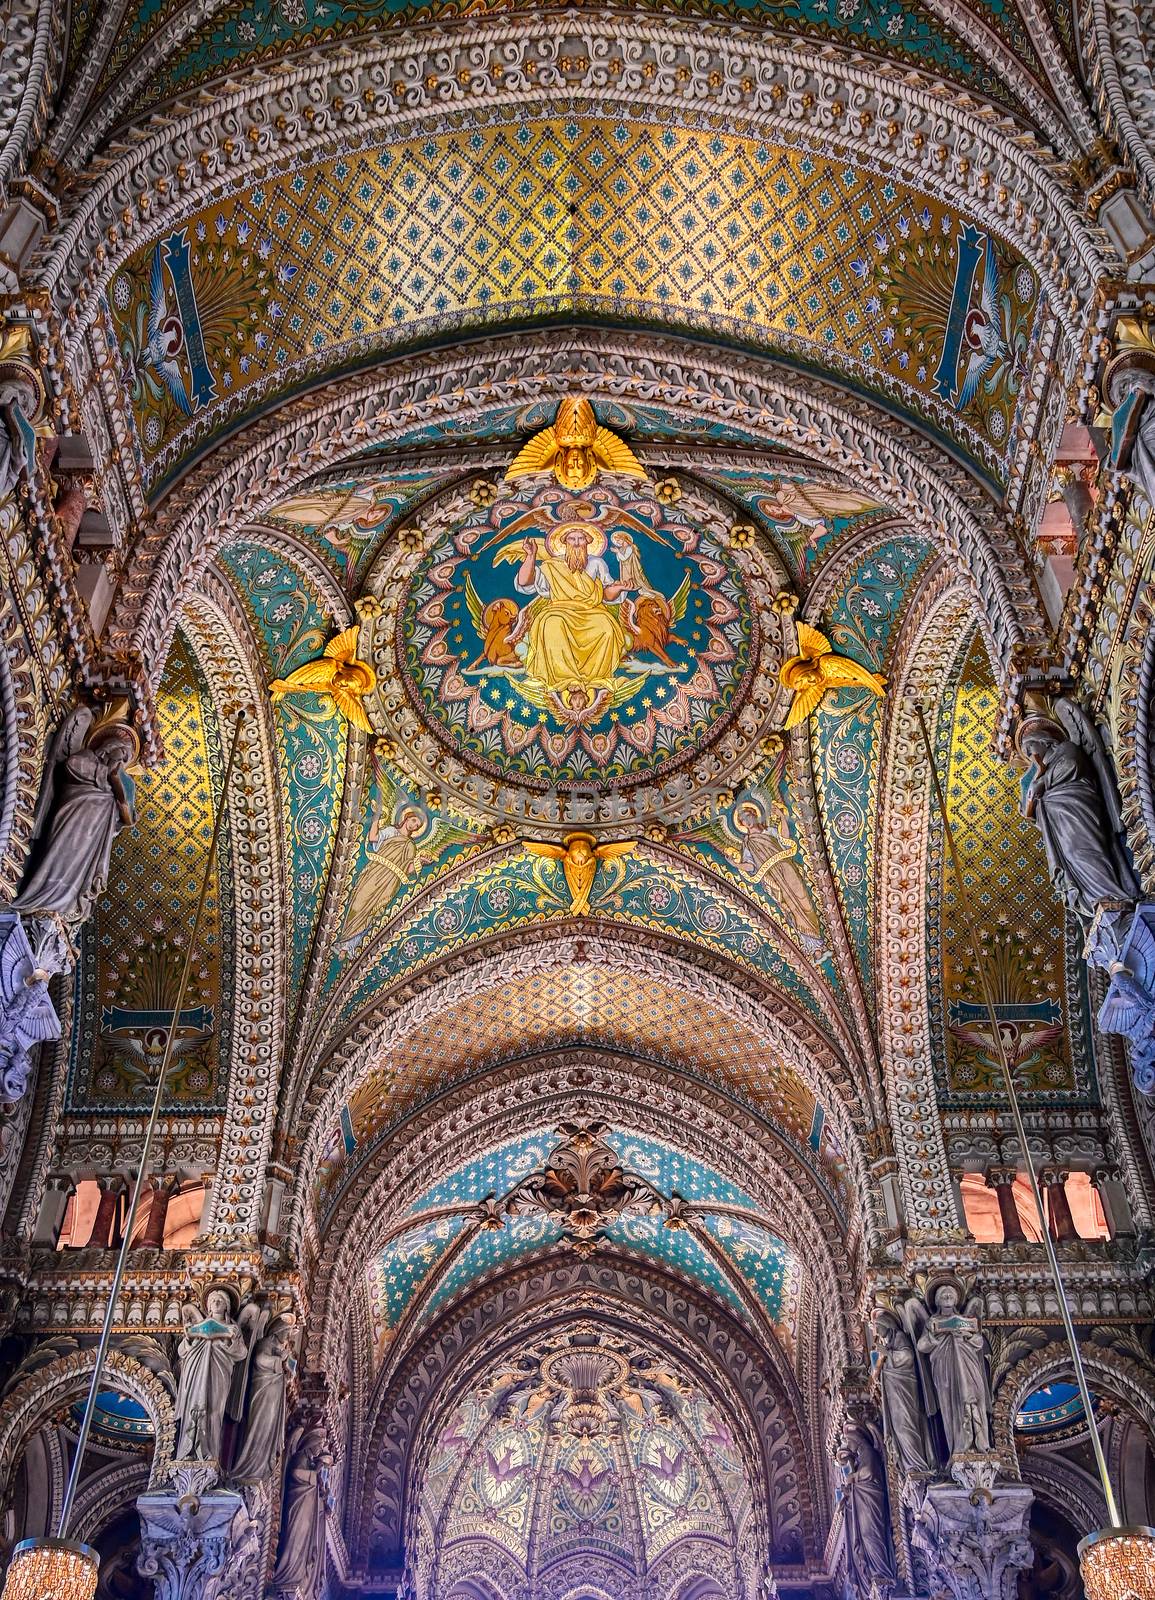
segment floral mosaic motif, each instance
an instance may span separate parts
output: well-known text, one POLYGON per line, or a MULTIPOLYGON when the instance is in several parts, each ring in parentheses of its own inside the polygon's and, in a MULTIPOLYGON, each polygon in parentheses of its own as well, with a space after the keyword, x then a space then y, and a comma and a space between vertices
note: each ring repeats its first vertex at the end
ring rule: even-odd
MULTIPOLYGON (((812 719, 812 748, 823 824, 834 875, 869 1002, 873 1005, 873 960, 870 919, 876 817, 880 735, 885 703, 872 693, 845 688, 826 698, 812 719)), ((888 540, 869 554, 825 613, 824 629, 834 647, 875 671, 885 671, 890 644, 918 580, 919 571, 933 557, 930 545, 910 537, 888 540)))
POLYGON ((389 527, 414 505, 446 480, 443 474, 416 471, 400 472, 385 478, 364 475, 320 484, 276 506, 261 519, 275 527, 283 528, 310 545, 315 545, 351 594, 368 571, 389 527))
POLYGON ((1027 371, 1031 332, 1038 299, 1038 282, 1032 270, 1008 247, 968 223, 949 230, 937 225, 927 210, 896 232, 890 252, 878 262, 877 279, 884 320, 880 339, 892 368, 903 373, 913 370, 920 385, 930 379, 935 395, 972 421, 998 446, 1010 436, 1019 390, 1027 371))
POLYGON ((376 1261, 369 1275, 369 1314, 377 1331, 377 1355, 381 1355, 406 1308, 430 1272, 467 1225, 465 1217, 457 1216, 422 1222, 392 1241, 376 1261))
MULTIPOLYGON (((475 942, 480 936, 539 921, 544 911, 563 915, 569 906, 560 864, 546 863, 543 869, 554 874, 553 892, 544 896, 537 877, 544 864, 532 857, 518 856, 489 861, 473 873, 437 888, 409 919, 387 922, 360 974, 356 987, 342 996, 341 1017, 347 1021, 359 1013, 382 987, 455 949, 475 942)), ((831 997, 800 964, 796 955, 776 947, 763 917, 709 889, 695 877, 639 848, 630 858, 620 881, 605 874, 595 884, 591 899, 591 915, 680 935, 735 958, 742 964, 774 980, 822 1026, 826 1023, 831 997)), ((334 959, 329 976, 330 986, 341 971, 341 963, 334 959)))
MULTIPOLYGON (((387 19, 401 26, 435 16, 443 20, 478 10, 497 15, 513 8, 510 0, 484 0, 480 7, 457 0, 236 0, 216 13, 148 83, 132 108, 137 115, 164 99, 248 63, 266 60, 334 38, 352 35, 387 19)), ((846 0, 835 9, 823 0, 678 0, 670 6, 659 0, 647 0, 648 7, 719 19, 730 17, 766 22, 815 39, 836 39, 942 73, 990 96, 1006 95, 993 71, 926 6, 910 0, 846 0)), ((103 90, 173 8, 174 0, 139 6, 101 78, 103 90)), ((1034 61, 1033 49, 1008 0, 988 0, 980 7, 1024 60, 1034 61)))
MULTIPOLYGON (((999 760, 989 736, 997 714, 998 694, 981 637, 976 633, 961 649, 935 734, 939 770, 946 773, 946 795, 985 961, 993 980, 999 1028, 1019 1085, 1060 1101, 1091 1093, 1090 1065, 1079 1028, 1081 981, 1067 946, 1063 912, 1054 896, 1039 832, 1021 812, 1020 771, 999 760)), ((943 1091, 964 1101, 988 1099, 999 1092, 1001 1073, 981 985, 937 814, 932 813, 928 883, 940 886, 941 900, 928 906, 928 950, 942 950, 941 964, 932 962, 929 972, 937 1072, 943 1091)))
POLYGON ((399 619, 399 648, 417 709, 465 758, 502 779, 514 777, 561 788, 657 775, 716 735, 737 703, 750 667, 754 642, 749 600, 733 561, 708 534, 656 500, 602 483, 578 496, 556 486, 506 496, 433 546, 416 572, 399 619))
MULTIPOLYGON (((171 1017, 206 860, 222 766, 219 728, 211 695, 190 645, 179 630, 175 635, 157 697, 158 730, 167 756, 162 765, 136 775, 135 825, 119 834, 113 847, 108 885, 85 936, 77 976, 78 1010, 69 1098, 73 1107, 139 1109, 152 1093, 171 1017)), ((222 917, 222 899, 229 904, 231 870, 228 822, 212 876, 188 993, 178 1026, 166 1098, 169 1103, 211 1108, 222 1104, 229 1032, 221 975, 231 966, 228 917, 222 917)))
MULTIPOLYGON (((206 333, 214 396, 187 415, 157 392, 146 349, 155 245, 138 251, 112 281, 110 313, 134 399, 145 479, 154 490, 211 434, 312 376, 451 330, 566 312, 734 336, 746 347, 777 349, 885 392, 888 401, 951 430, 960 447, 989 474, 1002 472, 1011 392, 1002 379, 984 402, 955 407, 937 377, 942 349, 919 351, 924 301, 947 315, 955 277, 951 255, 963 226, 954 212, 885 176, 740 136, 622 121, 548 118, 396 141, 273 176, 260 186, 225 196, 189 219, 190 272, 206 333), (885 302, 892 290, 903 309, 897 322, 885 302)), ((1014 296, 1013 348, 1034 316, 1037 298, 1021 300, 1025 267, 996 253, 1002 293, 1014 296)), ((970 337, 995 338, 998 330, 980 332, 976 306, 963 318, 970 337)))
MULTIPOLYGON (((274 718, 289 857, 291 958, 291 985, 294 993, 300 982, 321 903, 336 834, 345 769, 346 737, 342 722, 326 715, 322 703, 299 698, 283 702, 274 718)), ((233 580, 267 659, 269 680, 283 675, 320 654, 336 623, 315 585, 283 557, 254 542, 242 541, 229 546, 217 560, 233 580)))

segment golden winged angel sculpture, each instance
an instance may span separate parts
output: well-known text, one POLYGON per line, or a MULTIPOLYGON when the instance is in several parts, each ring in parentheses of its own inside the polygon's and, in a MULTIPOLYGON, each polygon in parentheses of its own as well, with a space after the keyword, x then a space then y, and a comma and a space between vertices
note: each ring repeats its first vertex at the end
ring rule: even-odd
POLYGON ((561 862, 567 887, 571 896, 570 913, 579 916, 589 914, 590 896, 600 862, 629 855, 636 846, 636 841, 623 841, 598 845, 593 835, 581 831, 567 835, 562 844, 543 841, 524 840, 524 848, 534 855, 561 862))
POLYGON ((593 483, 600 469, 635 478, 646 478, 646 472, 627 444, 609 429, 598 424, 590 401, 583 397, 568 397, 559 404, 553 425, 534 435, 515 458, 506 473, 507 481, 552 470, 559 484, 568 490, 579 491, 593 483))
POLYGON ((285 678, 271 682, 270 693, 274 704, 286 696, 302 694, 328 695, 334 710, 327 715, 338 713, 355 726, 367 732, 373 731, 363 702, 376 686, 376 675, 372 666, 356 656, 360 625, 354 625, 336 636, 326 645, 322 656, 297 668, 285 678))
POLYGON ((797 633, 800 653, 787 659, 780 668, 780 682, 794 693, 794 698, 784 725, 788 730, 810 716, 828 691, 842 687, 861 687, 880 697, 884 694, 885 679, 848 658, 835 654, 830 643, 822 633, 806 624, 798 622, 797 633))

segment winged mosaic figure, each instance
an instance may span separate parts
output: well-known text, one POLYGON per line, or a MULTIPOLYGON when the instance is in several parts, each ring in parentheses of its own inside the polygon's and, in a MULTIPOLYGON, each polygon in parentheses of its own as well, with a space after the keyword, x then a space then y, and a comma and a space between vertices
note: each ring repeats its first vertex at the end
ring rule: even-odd
POLYGON ((306 694, 325 695, 332 701, 333 711, 325 715, 338 713, 355 726, 368 733, 373 731, 363 702, 376 686, 376 674, 372 666, 356 656, 360 626, 354 625, 339 634, 326 645, 322 656, 297 668, 286 677, 274 680, 269 687, 274 704, 287 696, 306 694))
POLYGON ((797 625, 799 653, 785 660, 780 669, 780 682, 794 693, 794 699, 784 725, 786 729, 792 728, 810 716, 828 691, 842 687, 861 687, 880 697, 884 694, 885 679, 849 658, 835 654, 829 640, 817 630, 800 621, 797 625))
POLYGON ((570 913, 579 916, 589 914, 590 896, 599 865, 603 861, 628 856, 636 846, 636 841, 623 841, 598 845, 591 834, 576 832, 567 836, 562 844, 528 840, 523 841, 525 849, 536 856, 560 862, 571 897, 570 913))
POLYGON ((646 472, 627 444, 609 429, 598 424, 590 400, 571 396, 560 401, 553 425, 535 434, 514 459, 506 474, 507 482, 551 470, 562 487, 577 491, 588 487, 602 470, 637 478, 646 478, 646 472))

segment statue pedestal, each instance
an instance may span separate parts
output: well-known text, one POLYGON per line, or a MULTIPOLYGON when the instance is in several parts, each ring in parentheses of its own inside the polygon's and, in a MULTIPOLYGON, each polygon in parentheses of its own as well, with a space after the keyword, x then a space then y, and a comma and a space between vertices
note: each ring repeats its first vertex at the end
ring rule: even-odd
POLYGON ((1140 1093, 1150 1096, 1155 1092, 1155 905, 1142 903, 1136 907, 1123 943, 1110 959, 1097 962, 1111 972, 1111 982, 1097 1018, 1102 1031, 1120 1034, 1129 1040, 1133 1081, 1140 1093))
POLYGON ((136 1501, 143 1531, 137 1571, 154 1580, 156 1600, 252 1600, 260 1594, 260 1529, 238 1493, 221 1489, 199 1495, 172 1490, 143 1493, 136 1501))
POLYGON ((955 1483, 931 1483, 910 1489, 913 1512, 912 1542, 926 1563, 931 1593, 949 1596, 953 1600, 1015 1600, 1018 1574, 1032 1565, 1033 1551, 1026 1531, 1034 1492, 1022 1483, 996 1484, 998 1461, 987 1456, 955 1456, 950 1464, 955 1483))

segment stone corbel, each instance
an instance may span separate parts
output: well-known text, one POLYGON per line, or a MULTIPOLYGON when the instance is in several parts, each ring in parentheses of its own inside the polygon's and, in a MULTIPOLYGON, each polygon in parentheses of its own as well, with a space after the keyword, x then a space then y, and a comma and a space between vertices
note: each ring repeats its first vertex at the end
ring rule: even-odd
POLYGON ((138 1572, 154 1581, 156 1600, 257 1600, 261 1590, 261 1543, 259 1525, 238 1493, 219 1490, 199 1495, 192 1480, 186 1484, 176 1483, 171 1491, 145 1493, 136 1501, 142 1530, 138 1572))
POLYGON ((1019 1573, 1030 1568, 1034 1557, 1027 1529, 1034 1491, 1021 1483, 998 1483, 998 1458, 992 1455, 957 1455, 950 1463, 952 1482, 908 1486, 907 1496, 912 1515, 912 1543, 925 1562, 930 1593, 956 1600, 1015 1600, 1019 1573))

